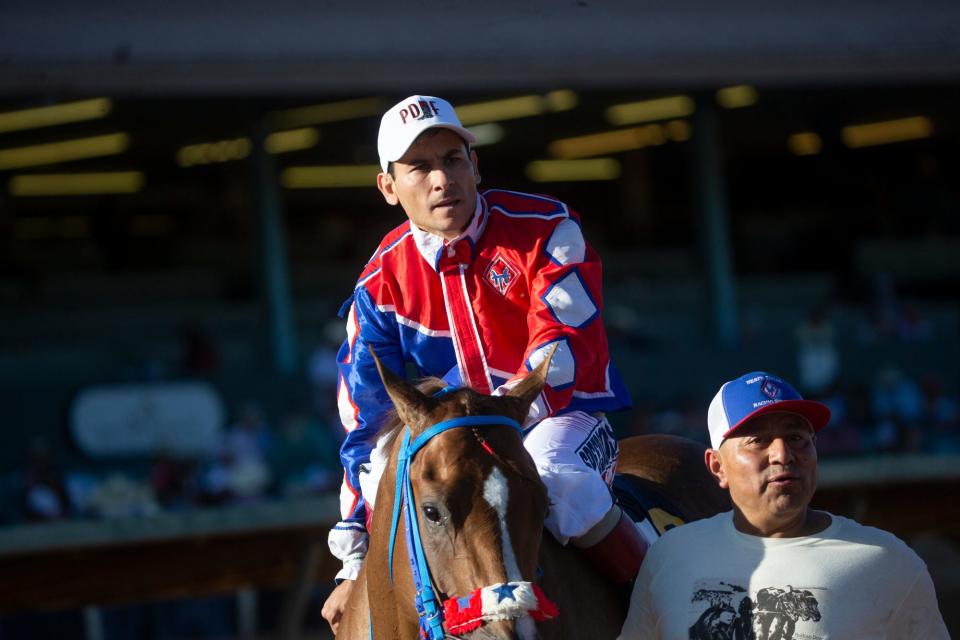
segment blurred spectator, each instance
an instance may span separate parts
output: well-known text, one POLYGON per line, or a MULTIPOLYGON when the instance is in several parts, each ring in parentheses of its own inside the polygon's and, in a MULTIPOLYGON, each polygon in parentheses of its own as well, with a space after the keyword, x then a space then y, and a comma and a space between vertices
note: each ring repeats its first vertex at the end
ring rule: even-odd
POLYGON ((890 274, 881 273, 876 276, 873 309, 870 329, 861 337, 867 342, 894 338, 902 342, 910 343, 930 341, 933 334, 930 322, 926 319, 918 306, 913 303, 902 303, 897 296, 894 279, 890 274))
POLYGON ((875 277, 872 325, 873 334, 872 339, 882 339, 891 336, 895 333, 898 322, 898 303, 896 295, 894 281, 891 275, 887 273, 878 273, 875 277))
POLYGON ((151 470, 151 483, 154 495, 162 507, 166 509, 177 509, 188 505, 192 500, 194 490, 192 485, 195 471, 195 462, 176 458, 169 453, 160 451, 155 458, 151 470))
POLYGON ((270 458, 271 464, 279 490, 284 495, 292 495, 316 493, 336 488, 341 478, 341 468, 338 455, 339 443, 333 438, 331 429, 312 418, 308 412, 296 411, 286 416, 283 421, 270 458))
POLYGON ((147 483, 133 479, 121 473, 114 473, 101 483, 95 490, 91 497, 89 506, 92 510, 94 515, 106 518, 116 518, 139 517, 156 515, 160 510, 150 487, 147 483))
POLYGON ((218 372, 220 364, 220 355, 219 350, 210 334, 201 326, 192 322, 183 322, 178 329, 180 348, 180 375, 187 377, 209 377, 214 375, 218 372))
POLYGON ((24 480, 22 499, 25 518, 30 521, 51 521, 67 517, 70 511, 70 505, 62 474, 55 463, 48 444, 45 440, 38 438, 31 444, 24 480))
POLYGON ((242 404, 238 412, 236 422, 228 428, 224 436, 224 447, 230 450, 233 455, 239 458, 265 458, 270 448, 272 438, 271 433, 260 406, 252 402, 242 404))
POLYGON ((836 382, 840 371, 840 362, 839 353, 835 344, 835 329, 827 318, 826 309, 821 305, 812 310, 808 316, 796 329, 797 359, 800 386, 805 396, 821 397, 836 382))
POLYGON ((239 409, 237 421, 228 428, 218 449, 216 458, 209 463, 200 480, 200 488, 205 502, 218 502, 253 499, 264 495, 270 482, 270 471, 267 462, 271 447, 271 433, 259 407, 253 403, 246 403, 239 409))
POLYGON ((869 398, 864 389, 855 390, 853 398, 844 392, 838 382, 824 392, 821 401, 831 409, 831 420, 827 428, 817 434, 817 451, 820 456, 850 456, 860 454, 865 446, 863 432, 873 426, 869 406, 869 398))
POLYGON ((920 420, 924 430, 923 437, 923 448, 928 451, 936 453, 953 453, 960 452, 960 418, 957 401, 945 393, 943 384, 939 376, 931 373, 924 376, 921 382, 921 389, 923 397, 920 420))
POLYGON ((893 365, 887 365, 878 372, 873 389, 872 398, 872 409, 879 418, 892 417, 905 423, 915 424, 919 421, 923 407, 923 397, 917 384, 893 365))
POLYGON ((897 336, 900 341, 907 343, 928 342, 932 336, 932 329, 930 323, 923 315, 919 308, 914 303, 905 303, 902 308, 897 320, 897 336))
POLYGON ((874 445, 877 450, 884 451, 912 450, 919 447, 919 435, 917 427, 921 412, 923 400, 918 386, 894 366, 888 365, 878 372, 872 391, 871 400, 872 410, 878 421, 874 433, 874 445))
POLYGON ((306 372, 312 393, 313 408, 317 415, 321 416, 336 415, 335 401, 339 374, 337 363, 337 351, 346 334, 343 322, 339 319, 329 320, 324 326, 322 340, 316 345, 307 358, 306 372))

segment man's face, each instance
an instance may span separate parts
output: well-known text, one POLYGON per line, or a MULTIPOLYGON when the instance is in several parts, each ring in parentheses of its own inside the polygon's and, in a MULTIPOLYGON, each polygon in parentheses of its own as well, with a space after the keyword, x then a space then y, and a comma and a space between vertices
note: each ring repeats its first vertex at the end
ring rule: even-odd
POLYGON ((736 430, 733 437, 727 438, 708 460, 708 465, 723 487, 729 489, 731 501, 753 526, 768 532, 777 531, 780 524, 788 525, 803 517, 816 488, 817 478, 817 455, 812 428, 806 419, 796 414, 784 412, 774 412, 757 417, 736 430))
POLYGON ((468 152, 464 141, 454 132, 444 129, 429 129, 417 139, 400 159, 393 163, 393 174, 381 173, 378 177, 378 188, 391 206, 399 203, 412 223, 421 229, 449 240, 458 236, 467 226, 475 210, 479 177, 475 152, 468 152))

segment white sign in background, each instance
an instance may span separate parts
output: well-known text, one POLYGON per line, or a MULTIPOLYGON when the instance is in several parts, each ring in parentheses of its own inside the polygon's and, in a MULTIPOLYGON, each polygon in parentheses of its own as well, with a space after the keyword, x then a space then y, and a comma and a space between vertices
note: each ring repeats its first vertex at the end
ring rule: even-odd
POLYGON ((209 384, 202 382, 180 382, 106 385, 91 386, 81 391, 74 400, 70 413, 70 426, 74 439, 83 452, 93 457, 139 455, 151 455, 161 451, 177 455, 206 455, 215 451, 225 420, 225 411, 219 393, 209 384))

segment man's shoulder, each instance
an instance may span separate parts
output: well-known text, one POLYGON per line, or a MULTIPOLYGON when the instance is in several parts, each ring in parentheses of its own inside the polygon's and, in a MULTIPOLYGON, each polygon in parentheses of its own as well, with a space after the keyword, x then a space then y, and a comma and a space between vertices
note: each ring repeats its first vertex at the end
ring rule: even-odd
POLYGON ((481 193, 492 212, 496 212, 511 218, 524 218, 532 221, 539 220, 554 220, 559 221, 576 216, 565 203, 548 195, 534 194, 498 189, 488 189, 481 193))
POLYGON ((413 247, 411 226, 408 219, 386 234, 364 267, 358 279, 358 284, 362 283, 376 273, 380 272, 385 260, 396 258, 402 253, 403 246, 409 243, 413 247))
POLYGON ((731 512, 727 511, 702 519, 689 522, 666 531, 651 549, 661 548, 662 552, 669 551, 673 548, 684 547, 692 543, 700 543, 711 540, 715 541, 718 535, 729 520, 731 512))
POLYGON ((863 524, 851 519, 841 516, 830 514, 832 519, 836 522, 837 526, 833 537, 836 541, 877 548, 900 557, 909 563, 921 561, 918 555, 902 540, 894 534, 886 530, 863 524))

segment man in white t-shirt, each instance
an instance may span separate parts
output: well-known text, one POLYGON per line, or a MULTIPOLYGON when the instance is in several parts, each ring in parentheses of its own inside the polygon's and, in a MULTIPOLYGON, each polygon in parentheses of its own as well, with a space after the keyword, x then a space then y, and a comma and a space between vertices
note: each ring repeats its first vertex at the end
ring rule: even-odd
POLYGON ((910 548, 892 534, 808 507, 818 482, 815 434, 830 421, 829 408, 803 398, 781 378, 757 371, 724 384, 709 406, 708 425, 712 448, 704 454, 707 468, 730 493, 733 510, 670 530, 651 547, 636 582, 621 639, 760 640, 852 640, 885 639, 949 640, 926 565, 910 548))

